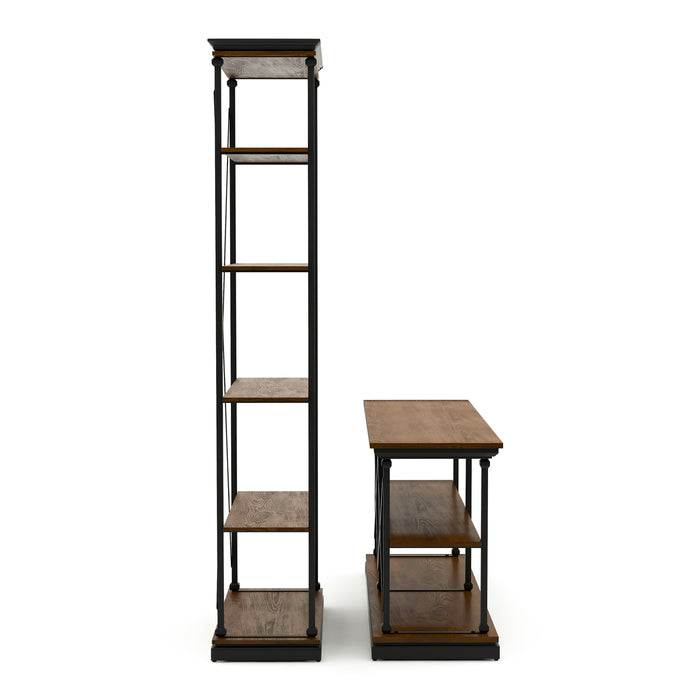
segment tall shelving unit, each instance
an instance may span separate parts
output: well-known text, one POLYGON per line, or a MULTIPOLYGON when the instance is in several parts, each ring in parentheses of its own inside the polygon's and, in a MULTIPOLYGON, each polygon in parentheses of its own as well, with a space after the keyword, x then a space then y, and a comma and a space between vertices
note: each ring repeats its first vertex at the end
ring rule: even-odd
POLYGON ((317 349, 317 103, 318 73, 322 66, 320 39, 211 39, 214 73, 215 155, 216 404, 217 564, 217 625, 212 642, 211 661, 278 660, 321 660, 323 593, 318 580, 318 418, 317 349), (236 280, 238 273, 306 273, 308 281, 308 378, 239 378, 237 365, 236 280), (308 258, 306 263, 260 263, 238 262, 236 254, 236 169, 244 165, 305 165, 308 173, 308 258), (238 403, 308 403, 308 492, 239 492, 237 488, 238 463, 237 454, 238 431, 237 410, 238 403), (242 79, 305 79, 308 92, 308 140, 306 148, 237 147, 235 137, 237 83, 242 79), (238 574, 238 532, 308 532, 308 589, 241 589, 238 574), (229 280, 228 299, 230 331, 230 385, 225 386, 224 278, 229 280), (222 73, 226 76, 228 91, 228 144, 222 144, 222 73), (229 533, 231 579, 226 592, 225 533, 229 533), (226 457, 229 461, 230 497, 225 493, 226 457), (224 209, 228 197, 228 243, 226 247, 224 209), (224 192, 223 163, 228 163, 228 192, 224 192), (227 418, 226 406, 230 404, 230 422, 227 418), (224 453, 228 437, 229 454, 224 453), (223 258, 227 246, 228 260, 223 258))

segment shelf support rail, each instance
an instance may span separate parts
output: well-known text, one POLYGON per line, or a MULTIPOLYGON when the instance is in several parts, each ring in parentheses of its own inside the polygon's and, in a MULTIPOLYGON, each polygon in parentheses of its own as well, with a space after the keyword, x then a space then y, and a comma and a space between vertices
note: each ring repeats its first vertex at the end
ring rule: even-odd
POLYGON ((309 547, 309 625, 307 629, 307 636, 314 637, 318 634, 315 617, 315 602, 316 592, 320 587, 318 580, 318 434, 317 325, 317 83, 315 75, 316 58, 308 57, 305 62, 307 69, 308 103, 308 308, 308 350, 309 354, 308 383, 309 477, 308 495, 309 547))

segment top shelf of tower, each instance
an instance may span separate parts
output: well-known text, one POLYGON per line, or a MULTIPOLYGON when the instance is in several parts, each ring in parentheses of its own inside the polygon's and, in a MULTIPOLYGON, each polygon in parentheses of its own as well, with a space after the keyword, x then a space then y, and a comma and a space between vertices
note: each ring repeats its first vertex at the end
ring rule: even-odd
POLYGON ((243 79, 306 79, 308 75, 305 63, 307 57, 316 57, 315 73, 317 78, 322 65, 321 47, 319 39, 208 39, 213 49, 213 55, 223 57, 222 69, 228 78, 243 79))

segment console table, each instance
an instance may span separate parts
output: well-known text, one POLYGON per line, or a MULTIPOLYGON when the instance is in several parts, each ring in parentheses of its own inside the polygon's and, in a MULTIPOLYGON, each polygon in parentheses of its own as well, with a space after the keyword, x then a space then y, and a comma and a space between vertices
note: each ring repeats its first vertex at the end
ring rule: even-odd
POLYGON ((370 446, 375 453, 375 510, 374 551, 366 557, 372 659, 499 659, 499 638, 487 609, 488 543, 488 472, 490 461, 502 447, 502 442, 471 404, 466 400, 368 401, 364 404, 370 446), (453 480, 391 480, 392 459, 447 459, 453 462, 453 480), (481 472, 480 534, 472 523, 472 459, 478 459, 481 472), (391 548, 448 548, 450 554, 390 554, 391 548), (480 549, 480 580, 478 585, 471 568, 471 551, 474 547, 480 549), (459 492, 459 463, 463 458, 466 464, 463 502, 459 492))

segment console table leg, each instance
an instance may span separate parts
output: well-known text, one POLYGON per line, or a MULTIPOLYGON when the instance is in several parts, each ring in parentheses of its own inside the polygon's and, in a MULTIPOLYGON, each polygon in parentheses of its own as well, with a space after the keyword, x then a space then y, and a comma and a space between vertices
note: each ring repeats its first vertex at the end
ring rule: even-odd
POLYGON ((481 475, 481 565, 481 597, 480 620, 479 631, 485 633, 489 631, 489 627, 487 621, 487 598, 488 572, 487 565, 488 543, 488 469, 491 462, 487 459, 480 459, 481 475))
POLYGON ((381 459, 382 483, 381 541, 381 567, 382 573, 381 582, 382 588, 381 593, 383 613, 382 632, 387 633, 391 632, 390 617, 390 476, 391 460, 387 459, 381 459))
POLYGON ((378 531, 379 525, 379 469, 380 471, 379 458, 376 454, 375 457, 374 491, 374 545, 373 556, 378 557, 378 545, 379 533, 378 531))
MULTIPOLYGON (((471 518, 472 504, 472 459, 466 459, 465 480, 465 508, 471 518)), ((471 578, 471 548, 467 548, 465 551, 465 573, 464 590, 472 590, 473 586, 471 578)))

